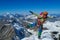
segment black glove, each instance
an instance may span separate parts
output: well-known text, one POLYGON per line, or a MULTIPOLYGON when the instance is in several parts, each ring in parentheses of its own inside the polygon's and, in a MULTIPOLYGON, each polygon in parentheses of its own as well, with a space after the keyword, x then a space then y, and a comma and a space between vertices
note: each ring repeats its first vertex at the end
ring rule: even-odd
POLYGON ((34 13, 32 11, 28 11, 32 14, 34 13))

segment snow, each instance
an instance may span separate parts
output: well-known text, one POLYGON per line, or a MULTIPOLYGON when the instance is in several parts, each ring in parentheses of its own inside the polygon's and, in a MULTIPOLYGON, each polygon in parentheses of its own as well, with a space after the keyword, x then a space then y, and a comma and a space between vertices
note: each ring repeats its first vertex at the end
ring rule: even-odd
POLYGON ((23 21, 28 23, 30 24, 32 24, 34 23, 27 21, 23 21))
POLYGON ((43 38, 45 39, 41 39, 44 40, 53 40, 49 38, 43 38))
POLYGON ((43 24, 44 26, 42 26, 48 28, 49 30, 51 30, 51 31, 59 31, 60 30, 60 21, 56 21, 56 22, 49 22, 48 20, 45 24, 43 24), (58 25, 56 26, 56 25, 58 25), (57 27, 57 26, 59 26, 57 27))
POLYGON ((49 39, 49 40, 54 40, 51 35, 52 35, 51 32, 53 32, 53 31, 58 31, 60 35, 60 31, 59 31, 60 30, 60 21, 56 21, 56 22, 49 22, 49 21, 46 22, 43 24, 43 27, 48 28, 48 30, 45 30, 42 32, 41 39, 38 39, 38 37, 37 37, 38 35, 37 35, 37 31, 35 31, 28 29, 29 32, 31 32, 33 35, 30 36, 30 37, 25 37, 25 38, 23 38, 22 40, 48 40, 49 39), (56 26, 56 25, 58 25, 56 26), (58 26, 58 27, 57 27, 58 26))
POLYGON ((25 17, 25 19, 29 19, 27 18, 33 19, 37 19, 37 16, 33 15, 27 15, 29 16, 25 17))
POLYGON ((44 40, 49 40, 47 39, 52 40, 53 40, 52 36, 51 35, 50 30, 46 30, 42 32, 41 39, 44 40))
POLYGON ((18 30, 19 30, 24 27, 20 27, 16 22, 13 26, 18 30))

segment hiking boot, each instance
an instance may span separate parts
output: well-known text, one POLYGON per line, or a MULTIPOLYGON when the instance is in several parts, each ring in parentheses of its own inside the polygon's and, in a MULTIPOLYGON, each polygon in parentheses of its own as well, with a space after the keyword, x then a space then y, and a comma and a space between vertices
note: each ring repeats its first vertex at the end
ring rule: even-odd
POLYGON ((38 39, 40 39, 40 36, 38 36, 38 39))

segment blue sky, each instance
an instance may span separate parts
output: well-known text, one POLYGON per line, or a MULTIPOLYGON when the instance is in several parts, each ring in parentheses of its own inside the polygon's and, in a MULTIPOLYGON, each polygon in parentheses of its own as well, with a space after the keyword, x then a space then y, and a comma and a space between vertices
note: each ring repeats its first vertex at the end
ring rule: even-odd
POLYGON ((29 10, 31 10, 39 14, 40 12, 45 11, 46 11, 50 14, 55 13, 55 14, 59 14, 60 12, 60 0, 0 0, 0 14, 2 14, 8 12, 13 12, 11 13, 17 12, 22 14, 23 13, 28 14, 29 12, 29 10))

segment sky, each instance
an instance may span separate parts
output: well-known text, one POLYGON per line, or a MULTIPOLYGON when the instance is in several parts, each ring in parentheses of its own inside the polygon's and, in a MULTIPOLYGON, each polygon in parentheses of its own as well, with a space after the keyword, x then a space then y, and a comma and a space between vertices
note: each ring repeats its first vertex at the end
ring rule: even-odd
POLYGON ((29 12, 30 10, 34 12, 39 14, 40 13, 44 11, 46 11, 50 14, 55 14, 53 13, 58 14, 60 13, 60 0, 0 0, 0 14, 2 14, 8 12, 14 13, 17 12, 15 13, 25 14, 29 14, 29 12))

